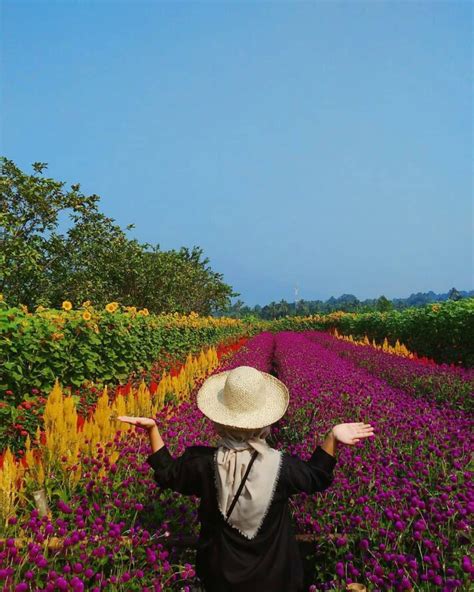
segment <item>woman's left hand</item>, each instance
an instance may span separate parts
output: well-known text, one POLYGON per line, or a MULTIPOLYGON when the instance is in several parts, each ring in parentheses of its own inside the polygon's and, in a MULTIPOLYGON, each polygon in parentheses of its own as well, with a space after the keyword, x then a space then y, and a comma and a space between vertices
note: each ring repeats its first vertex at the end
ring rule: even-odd
POLYGON ((349 445, 353 445, 360 441, 360 440, 374 435, 372 425, 360 422, 355 422, 351 423, 344 423, 333 426, 332 431, 337 441, 349 445))

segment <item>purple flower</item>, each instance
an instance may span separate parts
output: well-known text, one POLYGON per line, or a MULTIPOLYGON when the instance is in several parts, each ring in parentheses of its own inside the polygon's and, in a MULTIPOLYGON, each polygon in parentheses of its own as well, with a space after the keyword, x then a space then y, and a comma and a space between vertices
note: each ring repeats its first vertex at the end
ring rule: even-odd
POLYGON ((336 570, 336 574, 341 578, 345 576, 345 568, 343 563, 341 562, 337 562, 335 570, 336 570))
POLYGON ((468 556, 463 556, 462 561, 462 568, 465 573, 473 573, 473 568, 471 558, 468 556))
POLYGON ((72 512, 72 509, 64 502, 61 500, 60 499, 57 503, 57 508, 64 513, 69 514, 73 513, 72 512))
POLYGON ((67 590, 68 588, 68 584, 66 580, 62 577, 58 577, 56 581, 56 587, 60 590, 67 590))

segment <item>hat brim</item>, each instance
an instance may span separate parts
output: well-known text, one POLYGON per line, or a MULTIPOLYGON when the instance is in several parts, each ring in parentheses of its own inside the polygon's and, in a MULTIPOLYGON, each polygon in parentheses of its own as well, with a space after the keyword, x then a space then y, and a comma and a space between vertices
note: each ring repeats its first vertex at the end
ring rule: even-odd
POLYGON ((255 429, 273 424, 285 414, 289 403, 289 391, 285 384, 270 374, 260 371, 266 382, 265 393, 265 403, 262 408, 251 412, 236 412, 229 409, 223 402, 224 387, 227 376, 231 369, 208 377, 202 385, 197 394, 197 406, 206 417, 219 424, 242 429, 255 429))

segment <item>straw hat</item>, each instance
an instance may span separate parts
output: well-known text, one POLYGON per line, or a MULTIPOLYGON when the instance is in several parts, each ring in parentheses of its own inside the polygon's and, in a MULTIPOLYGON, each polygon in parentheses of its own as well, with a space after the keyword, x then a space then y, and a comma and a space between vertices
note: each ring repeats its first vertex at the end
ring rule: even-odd
POLYGON ((275 422, 285 414, 289 403, 289 392, 285 384, 273 376, 249 366, 239 366, 239 367, 213 375, 206 379, 197 393, 197 405, 203 414, 213 421, 230 427, 248 429, 254 429, 266 426, 275 422))

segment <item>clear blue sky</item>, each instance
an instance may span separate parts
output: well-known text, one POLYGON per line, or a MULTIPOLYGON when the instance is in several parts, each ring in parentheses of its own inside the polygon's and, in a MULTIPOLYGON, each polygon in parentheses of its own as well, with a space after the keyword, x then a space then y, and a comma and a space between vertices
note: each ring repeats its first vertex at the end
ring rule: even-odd
POLYGON ((411 292, 473 289, 472 194, 472 6, 470 2, 220 2, 2 1, 2 153, 30 173, 34 161, 48 162, 47 175, 70 184, 80 182, 83 193, 101 195, 102 210, 121 225, 136 224, 129 236, 169 248, 202 246, 212 265, 249 305, 282 299, 293 300, 295 283, 301 299, 323 299, 351 292, 359 298, 408 296, 411 292))

